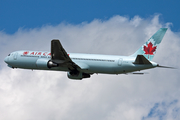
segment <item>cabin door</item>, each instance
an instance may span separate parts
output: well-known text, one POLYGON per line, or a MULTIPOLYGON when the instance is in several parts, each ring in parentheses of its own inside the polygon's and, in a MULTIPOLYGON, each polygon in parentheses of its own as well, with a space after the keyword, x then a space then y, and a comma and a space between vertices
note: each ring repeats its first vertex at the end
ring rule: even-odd
POLYGON ((14 54, 13 56, 14 60, 17 60, 17 57, 18 53, 17 52, 15 53, 14 54))
POLYGON ((122 64, 123 59, 121 57, 118 61, 118 65, 121 66, 122 64))

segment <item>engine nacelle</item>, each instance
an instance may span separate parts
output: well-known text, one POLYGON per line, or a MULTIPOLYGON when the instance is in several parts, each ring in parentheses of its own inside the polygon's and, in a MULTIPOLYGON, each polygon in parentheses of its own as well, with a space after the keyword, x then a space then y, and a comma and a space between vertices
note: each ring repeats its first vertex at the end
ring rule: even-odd
POLYGON ((48 59, 38 59, 36 62, 37 69, 38 68, 42 69, 47 68, 58 67, 58 64, 53 62, 54 61, 52 61, 48 59))
POLYGON ((90 74, 84 73, 77 71, 70 71, 72 72, 68 72, 67 75, 69 79, 71 79, 82 80, 84 78, 90 78, 90 74))

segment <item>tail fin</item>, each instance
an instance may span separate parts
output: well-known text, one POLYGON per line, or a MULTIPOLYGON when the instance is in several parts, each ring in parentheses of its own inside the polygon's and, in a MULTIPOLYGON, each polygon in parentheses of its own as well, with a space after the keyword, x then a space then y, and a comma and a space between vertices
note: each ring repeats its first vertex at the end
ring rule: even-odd
POLYGON ((136 57, 138 55, 144 55, 144 57, 145 57, 149 60, 151 61, 153 58, 157 50, 158 46, 161 42, 167 30, 167 28, 160 28, 147 42, 143 45, 132 55, 130 56, 136 57))

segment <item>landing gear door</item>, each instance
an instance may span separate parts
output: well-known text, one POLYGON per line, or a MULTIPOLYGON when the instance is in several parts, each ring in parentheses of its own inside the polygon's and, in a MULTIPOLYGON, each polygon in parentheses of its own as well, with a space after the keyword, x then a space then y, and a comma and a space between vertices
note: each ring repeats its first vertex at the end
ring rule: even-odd
POLYGON ((121 57, 118 61, 118 65, 121 66, 123 61, 123 59, 121 57))
POLYGON ((14 54, 13 56, 14 60, 17 60, 17 57, 18 53, 17 52, 15 53, 14 54))

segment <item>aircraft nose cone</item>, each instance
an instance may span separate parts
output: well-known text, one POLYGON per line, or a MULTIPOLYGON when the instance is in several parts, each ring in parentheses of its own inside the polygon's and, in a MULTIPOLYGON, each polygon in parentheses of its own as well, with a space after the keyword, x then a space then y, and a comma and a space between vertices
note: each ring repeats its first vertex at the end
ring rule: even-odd
POLYGON ((7 56, 4 60, 4 62, 8 63, 8 58, 7 56))

